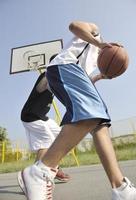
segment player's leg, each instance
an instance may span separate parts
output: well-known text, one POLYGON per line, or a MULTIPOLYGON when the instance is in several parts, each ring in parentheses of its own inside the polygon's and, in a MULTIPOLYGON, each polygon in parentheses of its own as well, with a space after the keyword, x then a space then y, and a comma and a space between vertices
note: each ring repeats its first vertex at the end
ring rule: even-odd
POLYGON ((87 120, 71 124, 65 125, 63 127, 60 133, 54 142, 51 146, 47 153, 45 157, 43 157, 42 162, 46 165, 50 167, 55 168, 59 162, 71 149, 77 145, 88 132, 89 131, 94 129, 100 121, 99 119, 95 120, 87 120))
POLYGON ((113 148, 111 140, 109 134, 108 127, 106 126, 100 126, 100 127, 97 131, 92 134, 94 143, 98 154, 105 170, 111 183, 112 187, 117 187, 121 185, 123 178, 123 176, 118 165, 114 149, 113 148))
MULTIPOLYGON (((36 153, 36 157, 35 162, 42 159, 45 154, 47 153, 48 149, 51 145, 59 133, 61 129, 54 120, 50 119, 46 120, 48 121, 38 120, 37 120, 33 122, 28 122, 30 123, 23 122, 24 127, 25 127, 27 139, 28 139, 29 147, 31 152, 35 152, 36 153)), ((58 167, 57 173, 55 178, 63 182, 67 182, 70 180, 70 176, 62 171, 62 169, 58 167)), ((18 175, 18 181, 20 186, 24 193, 26 193, 25 188, 23 184, 22 177, 22 172, 19 172, 18 175)))
POLYGON ((27 191, 26 196, 28 196, 30 200, 35 200, 40 199, 38 200, 43 200, 44 196, 45 200, 52 199, 52 187, 53 181, 57 173, 57 167, 59 162, 67 153, 68 152, 87 134, 87 132, 91 131, 96 127, 99 122, 99 120, 88 120, 86 121, 82 121, 74 124, 64 125, 60 133, 54 142, 48 150, 43 159, 42 162, 40 161, 37 162, 33 165, 29 167, 25 168, 25 169, 22 174, 23 184, 25 185, 26 191, 27 191))
POLYGON ((112 200, 132 200, 136 199, 136 190, 127 178, 124 178, 117 161, 115 153, 111 140, 108 129, 108 127, 104 126, 100 126, 99 129, 92 134, 95 146, 98 154, 109 179, 112 187, 112 200))
MULTIPOLYGON (((51 145, 55 138, 54 137, 51 132, 51 137, 50 134, 50 130, 47 125, 46 127, 46 122, 45 122, 41 120, 35 120, 37 121, 29 122, 23 122, 23 125, 25 129, 26 134, 29 147, 30 152, 32 152, 36 154, 36 156, 35 163, 37 160, 41 160, 46 153, 50 145, 51 145)), ((26 191, 25 186, 23 182, 22 173, 22 171, 21 170, 18 174, 18 182, 20 187, 24 193, 25 195, 26 193, 26 191)))
POLYGON ((46 153, 48 149, 49 148, 44 148, 42 149, 38 149, 36 153, 36 157, 35 162, 39 160, 43 160, 42 159, 46 153))
MULTIPOLYGON (((55 138, 54 139, 58 136, 61 130, 61 128, 53 119, 49 118, 47 122, 46 123, 46 124, 48 127, 50 131, 53 136, 51 136, 55 138)), ((71 178, 69 174, 64 173, 64 172, 60 166, 58 166, 58 171, 55 177, 55 179, 56 179, 62 182, 68 182, 70 179, 71 178)), ((43 158, 44 154, 42 157, 43 158)), ((41 160, 42 160, 42 159, 38 159, 41 160)))
MULTIPOLYGON (((37 121, 29 122, 23 122, 24 127, 25 129, 28 142, 30 151, 36 154, 36 157, 35 162, 42 159, 43 157, 46 153, 48 149, 53 142, 55 138, 54 134, 52 132, 48 126, 48 119, 47 121, 39 120, 35 120, 37 121)), ((22 172, 21 170, 18 174, 18 181, 19 185, 24 193, 25 195, 26 193, 26 191, 25 186, 23 182, 22 172)))

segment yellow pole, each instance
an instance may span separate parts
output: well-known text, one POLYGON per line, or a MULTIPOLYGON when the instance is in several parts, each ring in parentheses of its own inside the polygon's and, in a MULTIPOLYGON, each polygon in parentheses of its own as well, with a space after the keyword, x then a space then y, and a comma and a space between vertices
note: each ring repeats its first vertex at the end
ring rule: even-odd
POLYGON ((19 159, 19 145, 17 141, 16 146, 16 161, 20 160, 19 159))
POLYGON ((80 166, 79 162, 75 153, 74 149, 72 149, 71 152, 73 156, 78 167, 80 166))
POLYGON ((2 144, 2 163, 4 163, 5 159, 5 141, 3 141, 2 144))
POLYGON ((58 110, 56 102, 55 102, 53 98, 53 106, 57 116, 59 123, 61 122, 61 116, 59 110, 58 110))

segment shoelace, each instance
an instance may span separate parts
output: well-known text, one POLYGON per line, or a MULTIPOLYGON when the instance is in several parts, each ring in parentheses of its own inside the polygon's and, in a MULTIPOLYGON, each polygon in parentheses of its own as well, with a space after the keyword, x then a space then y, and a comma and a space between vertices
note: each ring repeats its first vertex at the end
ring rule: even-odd
POLYGON ((135 185, 132 183, 130 183, 129 186, 131 188, 135 188, 136 189, 135 185))
POLYGON ((47 195, 47 200, 52 200, 53 196, 52 198, 53 185, 49 180, 47 183, 47 187, 46 185, 47 189, 47 194, 46 197, 47 195))
POLYGON ((46 183, 45 192, 45 200, 52 200, 53 198, 52 194, 54 185, 54 183, 47 175, 45 178, 46 183))

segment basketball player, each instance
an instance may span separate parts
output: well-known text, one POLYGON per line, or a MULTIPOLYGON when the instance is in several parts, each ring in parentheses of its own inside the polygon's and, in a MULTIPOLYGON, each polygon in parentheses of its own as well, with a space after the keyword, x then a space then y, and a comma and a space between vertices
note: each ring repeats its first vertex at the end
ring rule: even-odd
MULTIPOLYGON (((42 73, 38 78, 31 93, 22 110, 21 115, 21 119, 26 131, 26 133, 31 151, 37 153, 36 161, 37 160, 41 160, 43 156, 47 151, 50 146, 58 135, 61 129, 54 120, 50 119, 47 115, 50 109, 54 95, 47 89, 42 89, 47 87, 47 83, 45 75, 45 73, 42 73), (45 83, 41 82, 42 86, 40 84, 40 91, 39 88, 39 83, 43 78, 44 82, 45 83)), ((55 178, 61 181, 66 182, 70 179, 70 176, 64 173, 61 168, 59 168, 55 178)), ((18 172, 18 180, 21 187, 21 183, 20 178, 22 172, 18 172)))
MULTIPOLYGON (((27 190, 27 195, 29 200, 45 200, 52 199, 52 186, 55 175, 56 177, 58 162, 74 147, 79 143, 88 132, 91 132, 97 152, 111 184, 112 188, 112 200, 136 200, 136 189, 126 177, 122 173, 118 165, 115 154, 109 134, 108 128, 110 125, 110 118, 106 106, 103 101, 90 78, 90 74, 95 68, 98 54, 98 50, 106 46, 110 47, 110 45, 101 41, 98 27, 94 24, 85 22, 78 21, 70 23, 69 27, 70 31, 74 34, 73 38, 64 50, 52 60, 47 69, 47 77, 50 88, 59 100, 63 103, 66 108, 66 113, 63 118, 62 123, 63 127, 60 133, 43 158, 31 166, 26 168, 23 172, 23 182, 27 190)), ((104 78, 100 73, 99 78, 104 78)))

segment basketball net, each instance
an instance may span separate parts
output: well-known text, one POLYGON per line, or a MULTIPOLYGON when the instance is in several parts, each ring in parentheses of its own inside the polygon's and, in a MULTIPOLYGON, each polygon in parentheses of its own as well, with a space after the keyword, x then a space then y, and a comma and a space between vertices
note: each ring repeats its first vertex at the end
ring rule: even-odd
POLYGON ((42 56, 41 54, 35 55, 38 54, 34 51, 30 50, 31 51, 26 51, 23 55, 23 57, 25 64, 27 67, 27 69, 32 70, 46 69, 44 68, 46 67, 41 64, 42 62, 42 56))

